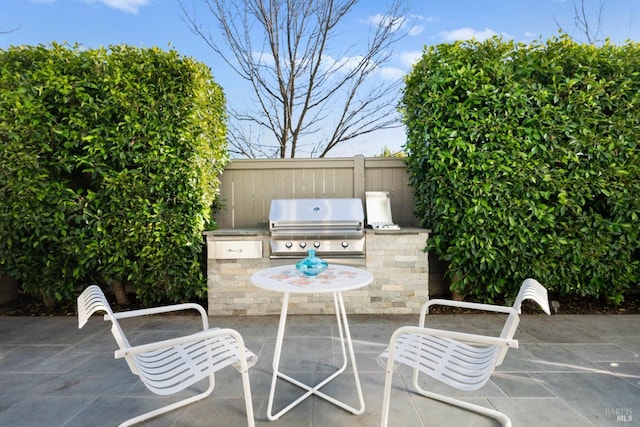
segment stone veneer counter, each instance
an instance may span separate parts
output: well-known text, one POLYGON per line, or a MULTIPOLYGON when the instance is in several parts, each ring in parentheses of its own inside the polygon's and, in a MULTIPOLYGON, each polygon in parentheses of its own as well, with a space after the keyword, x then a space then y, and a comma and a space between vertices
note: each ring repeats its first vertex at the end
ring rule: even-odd
MULTIPOLYGON (((422 304, 428 299, 428 284, 429 270, 428 253, 424 251, 431 230, 417 228, 366 229, 366 268, 374 277, 373 283, 363 288, 345 293, 344 300, 349 314, 389 314, 418 313, 422 304)), ((259 270, 271 267, 269 256, 269 244, 270 234, 267 228, 243 228, 239 229, 222 229, 204 232, 207 245, 208 309, 209 315, 274 315, 280 312, 282 298, 280 294, 259 289, 250 283, 249 277, 259 270)), ((323 314, 334 313, 333 300, 331 295, 292 295, 289 307, 289 314, 323 314)))

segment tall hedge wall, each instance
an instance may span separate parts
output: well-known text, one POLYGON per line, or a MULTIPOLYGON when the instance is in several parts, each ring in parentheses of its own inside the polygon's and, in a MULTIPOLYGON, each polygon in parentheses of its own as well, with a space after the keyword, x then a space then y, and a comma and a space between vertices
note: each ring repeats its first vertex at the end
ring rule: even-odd
POLYGON ((514 296, 523 278, 534 277, 559 294, 589 295, 621 302, 625 289, 637 286, 640 274, 640 153, 640 44, 598 46, 578 44, 562 36, 526 45, 495 38, 484 42, 469 41, 428 47, 407 78, 401 107, 408 132, 408 162, 419 217, 433 232, 429 248, 448 262, 454 288, 488 300, 514 296))
POLYGON ((207 284, 201 269, 202 234, 218 184, 218 178, 227 159, 225 140, 226 128, 224 95, 205 65, 171 51, 120 46, 93 50, 54 44, 50 46, 12 47, 0 53, 0 271, 19 280, 23 288, 30 293, 55 295, 58 299, 72 298, 74 291, 91 283, 106 285, 114 281, 131 284, 141 298, 149 302, 167 298, 178 300, 204 295, 207 284))

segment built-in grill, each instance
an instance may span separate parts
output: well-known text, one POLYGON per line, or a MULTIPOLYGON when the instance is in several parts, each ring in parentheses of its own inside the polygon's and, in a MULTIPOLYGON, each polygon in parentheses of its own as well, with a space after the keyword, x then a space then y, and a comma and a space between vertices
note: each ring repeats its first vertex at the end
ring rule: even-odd
POLYGON ((270 242, 270 259, 277 263, 290 262, 306 257, 308 249, 316 249, 316 255, 330 262, 341 264, 356 265, 365 265, 365 255, 364 213, 361 199, 340 198, 342 199, 272 199, 269 216, 270 242))

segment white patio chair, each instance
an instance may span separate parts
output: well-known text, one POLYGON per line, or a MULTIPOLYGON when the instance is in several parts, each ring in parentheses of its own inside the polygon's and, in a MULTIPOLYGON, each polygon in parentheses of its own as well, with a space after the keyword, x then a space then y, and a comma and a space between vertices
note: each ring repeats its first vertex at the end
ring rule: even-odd
POLYGON ((255 354, 245 348, 241 335, 233 329, 209 328, 207 314, 202 306, 192 303, 114 313, 99 286, 89 286, 77 299, 79 328, 83 327, 94 312, 101 311, 105 312, 104 319, 112 322, 111 330, 119 348, 115 353, 115 358, 124 358, 133 374, 137 375, 149 390, 158 395, 170 395, 181 391, 205 378, 209 378, 209 386, 204 392, 130 419, 124 422, 119 426, 129 426, 184 406, 204 398, 211 394, 215 386, 214 373, 227 366, 234 365, 242 377, 247 418, 249 427, 255 426, 253 411, 248 370, 257 360, 255 354), (188 309, 195 309, 201 314, 203 331, 186 336, 131 347, 117 319, 121 319, 188 309))
POLYGON ((487 383, 496 366, 502 364, 508 348, 518 348, 518 341, 513 339, 519 322, 519 316, 522 300, 531 299, 537 302, 546 314, 550 315, 547 290, 534 279, 526 279, 523 283, 512 307, 507 307, 465 302, 435 299, 424 304, 420 313, 419 326, 404 326, 396 330, 391 337, 389 347, 380 355, 379 362, 385 361, 386 372, 381 425, 385 427, 388 423, 391 387, 395 364, 403 364, 413 368, 412 382, 415 389, 421 395, 488 416, 497 420, 504 426, 511 426, 511 422, 507 416, 497 411, 425 390, 418 384, 419 372, 423 374, 463 391, 477 390, 487 383), (508 316, 499 337, 493 337, 467 333, 425 328, 425 316, 432 305, 442 305, 494 312, 504 313, 508 316))

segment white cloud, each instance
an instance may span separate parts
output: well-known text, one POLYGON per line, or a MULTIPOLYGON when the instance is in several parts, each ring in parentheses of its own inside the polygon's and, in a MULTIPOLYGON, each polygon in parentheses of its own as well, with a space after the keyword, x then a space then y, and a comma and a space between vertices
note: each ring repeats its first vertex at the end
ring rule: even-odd
POLYGON ((380 14, 369 16, 365 22, 371 25, 378 26, 382 26, 389 25, 389 23, 393 23, 394 30, 398 30, 408 28, 407 33, 408 35, 413 37, 418 36, 423 33, 425 29, 424 25, 410 23, 410 21, 425 21, 429 23, 435 21, 435 18, 431 17, 425 18, 419 15, 409 15, 409 18, 399 16, 395 17, 378 13, 380 14))
POLYGON ((272 67, 275 65, 275 60, 274 56, 270 53, 255 51, 253 52, 252 53, 253 61, 261 66, 272 67))
POLYGON ((402 52, 399 56, 400 60, 405 67, 409 68, 413 66, 421 57, 422 55, 422 51, 416 51, 408 51, 402 52))
POLYGON ((139 8, 146 5, 150 3, 150 0, 84 0, 85 2, 90 3, 98 2, 103 3, 107 6, 125 12, 133 14, 137 14, 139 8))
POLYGON ((377 70, 377 73, 385 80, 397 80, 402 78, 407 72, 403 70, 395 67, 382 67, 377 70))
POLYGON ((421 34, 424 30, 424 26, 419 25, 415 25, 411 27, 408 33, 411 36, 417 36, 421 34))
MULTIPOLYGON (((350 56, 346 56, 336 59, 329 55, 323 55, 321 62, 322 70, 325 72, 336 72, 346 74, 351 72, 361 65, 365 58, 361 55, 350 56)), ((366 66, 371 67, 377 66, 372 61, 366 66)))
MULTIPOLYGON (((346 74, 351 72, 361 65, 361 63, 365 60, 364 56, 359 55, 353 56, 346 56, 336 59, 329 55, 324 55, 321 60, 321 67, 323 72, 334 72, 346 74)), ((269 68, 274 68, 276 64, 274 56, 270 53, 266 52, 253 51, 252 54, 252 59, 256 65, 269 68)), ((309 66, 309 58, 306 59, 307 63, 303 63, 300 59, 297 63, 298 70, 309 66)), ((369 67, 375 67, 375 63, 370 63, 369 67)))
POLYGON ((346 73, 350 72, 356 69, 363 61, 364 57, 360 55, 354 56, 346 56, 334 61, 332 57, 327 57, 326 59, 333 62, 333 67, 342 71, 346 73))
MULTIPOLYGON (((349 73, 362 66, 365 59, 363 56, 347 56, 337 59, 325 54, 322 59, 323 71, 327 72, 329 71, 344 74, 349 73)), ((373 74, 385 80, 396 80, 400 79, 408 72, 404 69, 388 66, 380 66, 372 62, 368 62, 365 66, 369 71, 373 71, 373 74)))
POLYGON ((475 39, 479 41, 483 41, 492 37, 500 35, 504 38, 513 38, 507 33, 503 33, 499 34, 495 31, 489 28, 485 28, 484 30, 476 30, 472 28, 467 27, 450 31, 443 31, 439 34, 445 42, 451 42, 459 40, 466 40, 475 39))
POLYGON ((429 16, 425 18, 424 16, 415 14, 411 14, 408 16, 412 19, 419 21, 425 21, 428 23, 437 22, 439 19, 433 16, 429 16))
POLYGON ((379 26, 386 26, 392 24, 394 30, 400 29, 406 25, 407 20, 403 17, 395 17, 378 13, 377 15, 369 16, 366 22, 372 25, 379 26))

